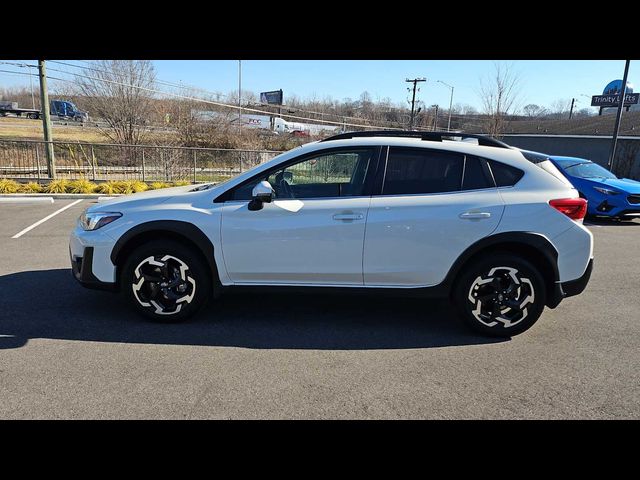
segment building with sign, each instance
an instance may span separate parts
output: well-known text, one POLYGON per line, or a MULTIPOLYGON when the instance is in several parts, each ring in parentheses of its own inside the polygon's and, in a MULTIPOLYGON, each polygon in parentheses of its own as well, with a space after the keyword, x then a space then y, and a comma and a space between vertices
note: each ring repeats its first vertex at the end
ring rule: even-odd
MULTIPOLYGON (((622 80, 618 79, 608 83, 604 89, 602 95, 593 95, 591 105, 599 108, 599 115, 602 115, 604 108, 617 108, 620 103, 622 92, 622 80)), ((627 86, 624 101, 624 106, 627 112, 632 105, 637 105, 640 97, 639 93, 633 93, 633 85, 627 81, 627 86)))

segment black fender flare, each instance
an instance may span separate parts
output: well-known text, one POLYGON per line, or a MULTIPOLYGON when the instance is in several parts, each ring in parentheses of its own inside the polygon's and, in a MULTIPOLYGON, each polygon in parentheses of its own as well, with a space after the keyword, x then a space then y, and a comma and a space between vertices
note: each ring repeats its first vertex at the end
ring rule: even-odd
POLYGON ((550 268, 553 285, 546 285, 550 294, 546 304, 552 308, 558 305, 563 296, 561 290, 559 289, 558 252, 551 242, 545 237, 540 234, 532 232, 503 232, 486 237, 476 242, 470 246, 458 257, 449 270, 444 280, 441 285, 450 292, 456 279, 465 263, 475 255, 489 248, 502 244, 507 244, 516 249, 520 245, 534 248, 539 254, 543 256, 550 268))
POLYGON ((159 220, 142 223, 137 225, 125 232, 116 242, 110 255, 110 259, 114 265, 118 265, 123 248, 132 240, 142 234, 155 231, 160 232, 169 232, 186 238, 197 246, 207 262, 213 277, 214 285, 220 284, 218 271, 214 255, 214 247, 211 241, 203 231, 195 225, 189 222, 174 220, 159 220))

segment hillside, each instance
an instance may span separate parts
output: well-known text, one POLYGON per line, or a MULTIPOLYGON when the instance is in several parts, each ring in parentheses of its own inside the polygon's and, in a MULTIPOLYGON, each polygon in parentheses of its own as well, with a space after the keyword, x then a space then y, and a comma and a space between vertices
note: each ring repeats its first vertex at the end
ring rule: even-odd
MULTIPOLYGON (((541 119, 531 120, 523 120, 511 121, 508 125, 505 133, 526 134, 542 134, 575 135, 612 135, 615 124, 615 114, 607 114, 602 116, 585 117, 569 119, 555 120, 545 120, 541 119)), ((633 112, 623 112, 619 134, 627 136, 640 136, 640 111, 633 112)))

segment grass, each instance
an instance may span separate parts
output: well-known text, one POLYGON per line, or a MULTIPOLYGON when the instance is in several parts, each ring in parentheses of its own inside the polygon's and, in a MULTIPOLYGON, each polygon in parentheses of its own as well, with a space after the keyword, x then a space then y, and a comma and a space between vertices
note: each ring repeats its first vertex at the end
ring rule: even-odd
POLYGON ((104 182, 106 183, 101 183, 97 185, 94 191, 101 194, 110 195, 117 193, 114 184, 114 182, 104 182))
POLYGON ((128 194, 140 192, 147 190, 149 188, 146 183, 139 181, 110 181, 97 185, 95 190, 97 193, 112 194, 128 194))
POLYGON ((74 180, 69 182, 66 189, 66 193, 85 194, 95 193, 94 192, 97 186, 97 185, 85 179, 80 179, 78 180, 74 180))
POLYGON ((17 182, 13 180, 7 179, 0 179, 0 193, 17 193, 18 189, 20 188, 20 184, 17 182))
MULTIPOLYGON (((4 117, 0 119, 0 138, 4 139, 21 140, 43 140, 42 120, 33 120, 21 118, 4 117)), ((93 128, 82 127, 78 125, 73 126, 53 125, 52 127, 53 134, 56 141, 89 142, 104 142, 105 138, 97 129, 93 128)))
POLYGON ((20 185, 20 187, 18 191, 20 193, 40 193, 43 191, 43 187, 39 184, 34 182, 28 182, 30 183, 20 185))
POLYGON ((0 194, 25 193, 55 193, 88 194, 95 193, 107 195, 136 193, 151 190, 181 186, 191 185, 192 183, 184 180, 171 183, 165 182, 157 182, 147 183, 140 181, 109 181, 97 184, 85 179, 70 180, 66 179, 57 179, 42 185, 35 182, 31 182, 24 184, 19 183, 11 179, 0 179, 0 194))
MULTIPOLYGON (((66 142, 111 143, 111 141, 101 133, 99 129, 95 127, 95 123, 88 122, 84 127, 69 120, 68 125, 52 124, 52 131, 53 137, 56 142, 66 142)), ((43 140, 42 121, 23 118, 9 117, 0 117, 0 139, 9 140, 43 140)), ((160 134, 153 132, 149 132, 147 139, 148 143, 162 143, 175 137, 175 134, 164 132, 160 134)))
POLYGON ((63 179, 55 179, 57 180, 52 180, 49 184, 44 187, 43 192, 48 193, 67 193, 67 189, 70 183, 69 180, 63 179))

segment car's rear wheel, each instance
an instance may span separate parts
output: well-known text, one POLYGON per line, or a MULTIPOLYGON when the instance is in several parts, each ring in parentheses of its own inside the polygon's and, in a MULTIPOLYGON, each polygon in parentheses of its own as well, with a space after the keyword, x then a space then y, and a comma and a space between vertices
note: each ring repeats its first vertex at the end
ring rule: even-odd
POLYGON ((546 302, 546 290, 544 280, 539 271, 528 261, 514 254, 505 253, 491 253, 465 267, 454 288, 453 299, 463 321, 474 330, 485 335, 508 337, 519 334, 530 328, 540 317, 546 302))
POLYGON ((187 319, 195 314, 204 306, 211 295, 211 280, 206 268, 206 263, 198 252, 172 240, 157 240, 142 245, 132 252, 124 265, 120 279, 123 293, 128 301, 138 312, 155 321, 165 323, 179 322, 187 319))

